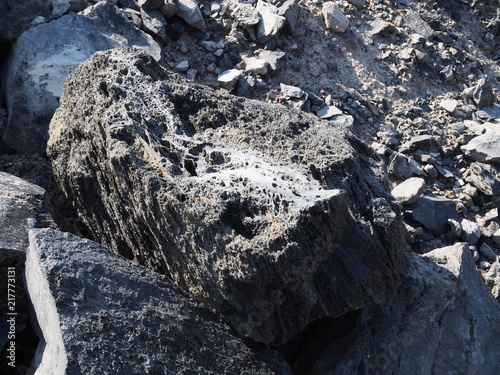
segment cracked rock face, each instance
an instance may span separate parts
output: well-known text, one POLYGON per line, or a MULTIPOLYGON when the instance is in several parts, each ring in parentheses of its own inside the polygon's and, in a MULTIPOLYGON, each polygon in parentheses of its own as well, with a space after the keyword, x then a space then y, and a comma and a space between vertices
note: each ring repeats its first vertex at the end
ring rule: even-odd
POLYGON ((61 104, 51 123, 48 151, 59 184, 78 209, 82 218, 97 240, 116 252, 169 275, 180 286, 217 312, 242 336, 273 345, 281 343, 316 318, 337 315, 385 300, 406 267, 407 257, 398 207, 388 193, 376 157, 365 145, 352 135, 310 115, 286 108, 228 96, 194 84, 161 68, 150 56, 138 50, 117 49, 93 55, 67 82, 61 104))

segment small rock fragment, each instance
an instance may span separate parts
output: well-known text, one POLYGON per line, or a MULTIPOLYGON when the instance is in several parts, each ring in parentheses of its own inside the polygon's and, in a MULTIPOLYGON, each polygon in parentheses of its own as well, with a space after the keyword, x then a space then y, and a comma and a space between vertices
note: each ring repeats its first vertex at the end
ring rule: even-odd
POLYGON ((233 18, 244 28, 248 28, 254 26, 259 23, 260 20, 259 13, 252 5, 244 3, 239 3, 232 13, 233 18))
POLYGON ((178 0, 177 15, 186 21, 189 25, 193 27, 201 30, 205 30, 206 28, 205 22, 202 15, 197 3, 193 0, 178 0))
POLYGON ((218 81, 221 87, 226 88, 224 89, 230 90, 235 86, 238 81, 239 77, 244 73, 240 70, 236 69, 232 69, 225 71, 218 76, 218 81))
POLYGON ((493 104, 495 100, 495 96, 493 92, 493 89, 490 82, 485 78, 481 78, 473 92, 472 97, 478 108, 482 108, 484 106, 489 106, 493 104))
POLYGON ((343 113, 338 107, 334 106, 326 106, 322 108, 317 112, 317 116, 324 119, 327 119, 337 115, 343 114, 343 113))
POLYGON ((349 26, 349 20, 344 14, 338 5, 330 1, 323 4, 322 11, 324 18, 325 23, 327 28, 334 32, 338 33, 342 33, 346 31, 349 26))
POLYGON ((489 260, 494 261, 497 259, 497 255, 491 247, 485 242, 480 246, 480 248, 479 249, 481 253, 482 254, 489 260))
POLYGON ((396 186, 392 191, 392 195, 402 204, 410 204, 415 202, 425 189, 426 184, 424 179, 417 177, 412 177, 396 186))
POLYGON ((458 101, 453 99, 445 99, 440 102, 440 107, 450 113, 453 113, 457 107, 458 101))
POLYGON ((478 241, 481 236, 481 231, 479 225, 475 222, 471 221, 467 219, 462 219, 461 223, 462 233, 462 238, 470 244, 474 244, 478 241))
POLYGON ((281 91, 284 96, 290 98, 297 98, 299 99, 303 97, 306 93, 301 89, 297 87, 289 85, 286 85, 282 83, 281 82, 280 87, 281 91))

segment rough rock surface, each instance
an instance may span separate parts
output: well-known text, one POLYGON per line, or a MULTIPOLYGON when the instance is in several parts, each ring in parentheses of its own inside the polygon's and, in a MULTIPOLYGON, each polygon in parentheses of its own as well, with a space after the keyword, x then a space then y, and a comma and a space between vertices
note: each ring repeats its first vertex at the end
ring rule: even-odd
POLYGON ((0 0, 0 13, 2 16, 2 20, 0 23, 0 42, 13 41, 27 29, 35 17, 40 16, 48 17, 51 13, 52 6, 51 1, 39 0, 0 0))
POLYGON ((459 243, 453 246, 437 249, 422 256, 413 255, 410 269, 397 292, 381 305, 367 307, 357 316, 344 318, 341 322, 328 323, 308 338, 310 351, 295 358, 292 367, 293 373, 310 374, 351 374, 355 373, 370 374, 491 374, 496 373, 500 364, 500 306, 483 283, 476 269, 467 244, 459 243))
POLYGON ((113 250, 169 275, 181 286, 216 311, 242 335, 265 343, 279 344, 313 320, 325 316, 335 316, 384 300, 405 268, 407 256, 398 206, 388 192, 375 154, 352 134, 299 111, 216 93, 164 70, 148 55, 138 50, 116 49, 93 55, 67 82, 61 104, 52 121, 48 150, 58 182, 78 208, 84 221, 97 240, 113 250))
POLYGON ((66 78, 75 70, 78 65, 96 51, 127 45, 142 46, 157 58, 160 58, 160 48, 151 37, 133 26, 119 9, 110 3, 102 2, 79 13, 68 14, 51 22, 39 25, 28 30, 17 40, 6 67, 6 81, 3 89, 8 112, 8 119, 4 133, 0 135, 3 145, 20 152, 31 153, 35 152, 44 153, 48 136, 48 124, 58 104, 66 78))
POLYGON ((30 231, 30 245, 27 256, 26 273, 28 290, 44 339, 44 351, 36 373, 65 374, 202 374, 244 373, 253 374, 289 374, 288 366, 277 352, 257 346, 250 348, 237 338, 229 327, 202 305, 173 285, 169 279, 116 255, 94 242, 51 229, 38 229, 30 231))
POLYGON ((28 230, 37 227, 54 227, 55 225, 52 220, 44 189, 27 181, 4 172, 0 172, 0 228, 2 228, 2 234, 0 237, 0 249, 6 249, 22 251, 26 251, 28 244, 28 230))

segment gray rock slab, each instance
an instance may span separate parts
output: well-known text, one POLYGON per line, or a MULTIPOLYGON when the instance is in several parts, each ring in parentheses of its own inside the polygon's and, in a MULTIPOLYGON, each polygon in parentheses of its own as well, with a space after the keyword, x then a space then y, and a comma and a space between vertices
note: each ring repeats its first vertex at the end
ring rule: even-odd
POLYGON ((431 195, 426 195, 418 198, 415 203, 415 208, 411 212, 413 219, 419 222, 426 228, 436 234, 444 234, 448 229, 448 219, 458 219, 458 215, 456 209, 456 203, 452 200, 443 197, 431 195))
POLYGON ((259 50, 257 50, 256 53, 259 58, 265 60, 268 64, 271 70, 275 71, 284 68, 286 64, 286 53, 281 51, 259 50))
POLYGON ((479 109, 485 106, 492 106, 495 100, 495 95, 492 86, 490 82, 487 78, 483 78, 479 80, 479 81, 473 92, 472 97, 479 109))
POLYGON ((385 299, 404 268, 407 255, 399 206, 388 192, 381 161, 371 149, 348 131, 335 127, 311 114, 224 94, 196 84, 163 69, 141 50, 117 49, 109 52, 98 53, 81 65, 65 86, 65 94, 51 124, 50 156, 58 182, 81 212, 81 218, 98 240, 113 250, 169 275, 176 283, 215 310, 242 335, 264 343, 281 343, 315 319, 324 316, 335 316, 385 299))
POLYGON ((345 320, 346 324, 328 327, 315 336, 315 352, 310 354, 308 366, 302 367, 303 373, 314 373, 313 369, 325 375, 349 375, 357 373, 374 374, 474 374, 489 375, 497 372, 500 358, 500 306, 481 279, 477 271, 468 246, 459 243, 453 246, 434 250, 422 256, 414 255, 410 269, 397 292, 382 304, 366 308, 355 318, 345 320))
POLYGON ((4 91, 8 113, 7 127, 0 136, 4 145, 19 152, 26 153, 45 153, 46 144, 48 137, 48 125, 61 97, 64 83, 68 76, 73 73, 78 65, 96 51, 127 45, 132 45, 145 48, 156 58, 160 59, 160 47, 150 36, 135 28, 121 11, 109 2, 101 2, 79 13, 68 14, 51 22, 39 25, 26 31, 18 40, 14 47, 6 67, 6 79, 4 91))
POLYGON ((425 189, 426 185, 425 180, 417 177, 413 177, 397 185, 392 191, 393 196, 402 204, 410 204, 415 202, 418 197, 422 194, 425 189))
POLYGON ((278 15, 279 15, 285 18, 285 26, 291 34, 294 32, 296 27, 299 9, 299 0, 284 0, 278 8, 278 15))
POLYGON ((21 251, 25 252, 28 246, 28 230, 35 227, 55 226, 50 214, 50 210, 45 193, 44 189, 27 181, 4 172, 0 172, 0 226, 2 233, 0 236, 0 249, 7 249, 21 251))
POLYGON ((278 353, 259 346, 249 347, 234 335, 233 331, 214 314, 172 284, 171 280, 123 258, 94 242, 51 229, 30 230, 30 243, 26 264, 26 275, 28 290, 44 339, 44 352, 36 373, 76 375, 108 374, 220 374, 225 373, 286 374, 290 373, 287 365, 278 353))
POLYGON ((461 146, 461 148, 468 157, 474 160, 486 163, 491 163, 500 164, 500 133, 496 132, 487 132, 483 134, 473 138, 465 145, 461 146))

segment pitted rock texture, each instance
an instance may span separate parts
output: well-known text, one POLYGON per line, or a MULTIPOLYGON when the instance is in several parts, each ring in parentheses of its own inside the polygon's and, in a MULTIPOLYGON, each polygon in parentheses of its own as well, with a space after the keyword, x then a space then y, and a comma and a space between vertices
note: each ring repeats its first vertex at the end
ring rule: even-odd
POLYGON ((28 290, 45 340, 42 360, 37 369, 37 374, 95 375, 104 374, 290 374, 289 367, 278 353, 258 345, 248 346, 224 323, 206 308, 178 288, 167 278, 114 254, 95 242, 51 229, 36 230, 30 231, 30 245, 27 256, 26 271, 28 290))
POLYGON ((169 275, 178 284, 216 311, 242 335, 260 342, 279 344, 312 321, 322 316, 336 316, 385 299, 405 269, 407 258, 399 207, 387 191, 377 159, 369 148, 347 131, 332 126, 316 117, 280 106, 270 105, 218 93, 190 82, 161 68, 150 56, 138 50, 117 49, 93 55, 67 82, 61 104, 51 123, 48 151, 56 177, 66 195, 73 201, 96 240, 118 253, 169 275))

